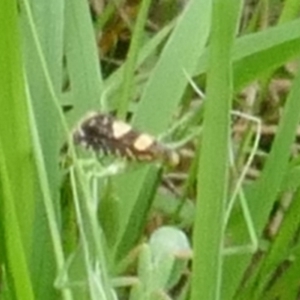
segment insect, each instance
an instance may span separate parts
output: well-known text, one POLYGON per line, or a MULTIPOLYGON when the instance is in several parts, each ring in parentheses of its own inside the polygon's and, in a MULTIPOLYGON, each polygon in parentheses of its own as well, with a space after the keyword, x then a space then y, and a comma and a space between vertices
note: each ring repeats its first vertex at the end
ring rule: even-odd
POLYGON ((72 134, 74 144, 78 144, 83 146, 96 152, 96 153, 101 152, 105 154, 112 154, 117 156, 124 157, 130 160, 145 161, 162 161, 174 166, 178 164, 179 160, 179 155, 173 150, 165 146, 152 136, 146 133, 142 133, 134 129, 128 124, 115 118, 111 115, 98 112, 92 112, 85 117, 74 130, 72 134))

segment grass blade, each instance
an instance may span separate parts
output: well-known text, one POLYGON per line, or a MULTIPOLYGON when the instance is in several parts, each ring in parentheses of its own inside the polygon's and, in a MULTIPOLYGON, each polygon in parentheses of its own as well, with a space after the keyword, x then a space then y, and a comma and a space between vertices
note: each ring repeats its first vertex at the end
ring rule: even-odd
POLYGON ((197 210, 193 238, 194 252, 192 286, 191 299, 220 299, 222 255, 224 224, 224 212, 226 200, 228 177, 228 147, 231 103, 232 83, 231 51, 239 14, 239 3, 230 1, 215 1, 213 15, 207 85, 207 100, 204 114, 203 133, 201 151, 199 163, 197 186, 197 210))

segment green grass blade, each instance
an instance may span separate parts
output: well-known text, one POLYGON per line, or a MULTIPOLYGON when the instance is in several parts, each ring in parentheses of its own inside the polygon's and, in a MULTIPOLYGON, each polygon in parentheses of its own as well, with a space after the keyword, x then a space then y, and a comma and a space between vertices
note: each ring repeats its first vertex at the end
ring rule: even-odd
POLYGON ((285 0, 284 6, 282 12, 280 16, 279 23, 283 23, 298 17, 300 9, 300 2, 296 0, 287 0, 286 2, 285 0))
POLYGON ((226 200, 228 175, 228 146, 231 104, 232 84, 231 52, 240 10, 238 2, 226 1, 215 1, 214 6, 210 50, 207 85, 207 97, 204 115, 203 133, 197 180, 197 210, 193 238, 194 252, 192 286, 191 299, 222 299, 220 292, 222 273, 221 274, 224 224, 224 212, 226 200))
POLYGON ((290 148, 294 140, 297 126, 298 126, 300 113, 299 99, 300 91, 300 72, 298 72, 297 76, 294 80, 292 88, 287 99, 277 132, 276 137, 273 143, 272 149, 260 178, 255 185, 254 189, 249 196, 249 205, 254 211, 253 217, 255 221, 255 225, 257 232, 261 232, 262 229, 267 220, 270 211, 282 184, 287 167, 290 155, 290 148))
POLYGON ((119 196, 119 229, 114 246, 113 255, 115 261, 118 262, 130 251, 135 244, 143 229, 147 215, 152 203, 159 180, 157 176, 155 176, 159 171, 153 166, 149 167, 139 168, 133 172, 129 172, 124 176, 120 176, 115 180, 116 191, 119 196), (136 180, 141 178, 146 182, 142 188, 136 188, 135 185, 141 183, 136 180), (129 182, 135 182, 134 185, 127 183, 129 182))
POLYGON ((1 159, 0 166, 0 186, 1 200, 0 204, 1 240, 1 261, 3 265, 1 269, 2 284, 8 287, 8 299, 20 299, 24 297, 31 299, 35 299, 34 290, 34 276, 31 272, 33 267, 31 259, 31 235, 33 231, 34 201, 36 175, 33 162, 30 156, 31 146, 24 88, 18 20, 17 4, 13 1, 1 1, 0 6, 0 29, 2 33, 0 43, 0 74, 0 102, 1 106, 0 129, 0 155, 1 159))
MULTIPOLYGON (((40 184, 35 197, 36 208, 34 218, 34 229, 32 245, 32 258, 35 262, 33 272, 36 284, 35 289, 39 297, 55 297, 54 282, 57 270, 63 265, 63 257, 61 248, 58 252, 53 251, 52 236, 55 247, 55 234, 50 234, 56 231, 56 240, 58 224, 53 221, 51 225, 51 215, 48 215, 47 207, 48 203, 56 213, 59 206, 59 184, 60 176, 58 158, 61 136, 61 131, 57 108, 53 103, 55 94, 61 91, 62 70, 63 30, 63 4, 59 1, 53 1, 42 7, 35 2, 30 5, 28 1, 21 1, 21 7, 22 11, 21 18, 24 56, 26 77, 28 85, 28 103, 33 110, 33 114, 30 118, 33 133, 37 133, 34 139, 34 149, 41 151, 40 156, 35 152, 35 156, 40 181, 36 181, 40 184), (48 216, 50 223, 44 222, 47 220, 46 216, 48 216), (54 229, 50 226, 55 224, 54 229), (61 256, 55 257, 56 253, 61 256), (57 267, 56 261, 60 262, 57 267)), ((61 243, 60 239, 57 244, 61 243)))
MULTIPOLYGON (((294 236, 296 236, 300 221, 299 219, 300 201, 300 195, 299 188, 293 199, 290 207, 287 213, 283 219, 280 229, 275 238, 268 252, 267 252, 257 276, 256 281, 258 284, 255 285, 255 291, 257 295, 262 297, 264 293, 264 290, 271 279, 270 275, 274 275, 275 270, 284 260, 288 260, 290 255, 291 249, 288 245, 292 245, 293 243, 294 236)), ((297 290, 298 284, 291 285, 292 280, 288 287, 297 290)), ((295 256, 294 259, 299 259, 299 256, 295 256)), ((293 249, 297 248, 297 246, 293 246, 293 249)))
POLYGON ((103 85, 101 71, 99 61, 99 56, 95 41, 95 37, 89 12, 88 2, 81 0, 77 1, 66 1, 65 16, 65 40, 67 67, 71 89, 71 94, 70 98, 72 102, 69 104, 74 105, 74 109, 71 114, 70 121, 73 125, 74 120, 78 120, 83 114, 89 110, 94 110, 100 107, 101 94, 103 91, 103 85))
MULTIPOLYGON (((9 174, 6 164, 4 152, 0 146, 0 162, 1 170, 0 168, 1 186, 1 197, 3 202, 1 205, 1 246, 1 251, 3 255, 2 260, 5 266, 5 270, 7 277, 2 279, 3 281, 8 280, 4 283, 8 286, 11 299, 21 299, 22 297, 26 297, 26 299, 35 299, 34 294, 33 286, 29 269, 29 263, 26 256, 26 247, 23 243, 27 241, 21 238, 23 234, 21 228, 22 225, 19 218, 16 203, 21 199, 16 199, 13 194, 15 182, 10 180, 11 174, 9 174)), ((29 221, 26 225, 28 226, 29 221)))
POLYGON ((187 80, 184 74, 184 70, 189 74, 193 72, 196 65, 197 58, 201 55, 208 38, 210 25, 210 20, 211 2, 207 1, 200 3, 197 1, 190 1, 182 14, 178 20, 178 23, 174 30, 165 47, 158 62, 153 71, 148 81, 134 117, 133 123, 143 130, 147 130, 154 134, 158 134, 167 129, 173 114, 177 107, 187 84, 187 80))
POLYGON ((141 42, 143 37, 144 28, 147 21, 147 17, 149 8, 151 1, 149 0, 143 0, 140 9, 134 29, 127 58, 124 72, 124 76, 123 83, 121 88, 122 90, 122 94, 118 103, 118 117, 125 119, 127 113, 132 90, 133 86, 135 67, 136 65, 141 42))
MULTIPOLYGON (((268 71, 280 66, 286 61, 295 57, 299 53, 300 47, 300 34, 299 30, 300 24, 300 20, 299 19, 269 28, 263 31, 246 35, 239 38, 235 41, 232 53, 234 72, 234 89, 238 90, 250 82, 267 73, 268 71)), ((206 72, 207 68, 208 49, 205 51, 198 61, 196 71, 194 75, 206 72)))

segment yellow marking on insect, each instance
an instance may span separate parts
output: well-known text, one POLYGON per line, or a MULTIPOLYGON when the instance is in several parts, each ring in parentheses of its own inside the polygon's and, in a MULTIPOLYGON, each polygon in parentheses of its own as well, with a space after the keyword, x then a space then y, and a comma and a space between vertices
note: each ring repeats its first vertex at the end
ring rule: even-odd
POLYGON ((120 138, 132 130, 132 127, 129 125, 121 121, 114 121, 112 125, 113 134, 114 138, 118 139, 120 138))
POLYGON ((179 154, 174 151, 170 150, 168 157, 168 161, 170 165, 175 167, 176 166, 178 165, 180 161, 180 157, 179 154))
POLYGON ((146 151, 152 144, 153 146, 154 141, 155 141, 153 137, 147 134, 140 134, 134 142, 133 147, 138 151, 146 151))

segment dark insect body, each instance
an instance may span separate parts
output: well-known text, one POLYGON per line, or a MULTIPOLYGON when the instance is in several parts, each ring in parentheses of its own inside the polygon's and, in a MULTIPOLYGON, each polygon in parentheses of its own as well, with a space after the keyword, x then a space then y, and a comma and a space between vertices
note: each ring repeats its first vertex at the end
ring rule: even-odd
POLYGON ((140 132, 134 129, 128 124, 122 121, 115 119, 112 115, 94 112, 86 116, 73 131, 73 140, 75 144, 79 144, 96 152, 102 152, 105 154, 112 154, 132 160, 145 161, 152 161, 156 160, 160 161, 164 161, 171 165, 175 165, 178 164, 179 158, 176 152, 168 148, 148 134, 140 132))

